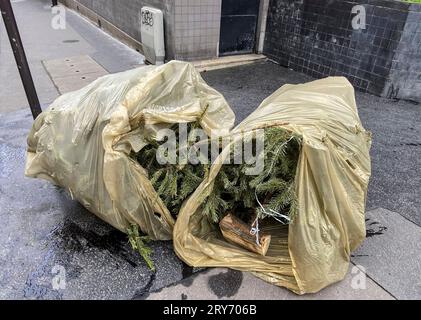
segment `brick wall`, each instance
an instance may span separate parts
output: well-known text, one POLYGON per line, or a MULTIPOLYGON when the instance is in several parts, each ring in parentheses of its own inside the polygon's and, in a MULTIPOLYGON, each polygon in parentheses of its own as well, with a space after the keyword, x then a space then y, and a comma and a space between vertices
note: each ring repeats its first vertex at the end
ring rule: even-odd
MULTIPOLYGON (((283 65, 318 78, 333 75, 344 75, 359 90, 380 95, 387 95, 385 90, 392 87, 398 76, 392 77, 390 71, 401 67, 394 60, 407 60, 404 56, 409 54, 407 47, 403 47, 400 41, 406 37, 415 29, 419 31, 420 20, 414 23, 414 27, 408 27, 407 20, 412 7, 417 9, 421 6, 390 0, 353 0, 349 1, 333 0, 271 0, 269 5, 264 52, 268 56, 283 65), (366 18, 365 29, 353 29, 352 21, 356 14, 352 13, 352 8, 357 5, 361 5, 365 8, 366 18)), ((419 45, 408 42, 408 46, 419 48, 410 54, 413 60, 421 61, 419 45)), ((411 90, 407 86, 404 90, 411 90)))

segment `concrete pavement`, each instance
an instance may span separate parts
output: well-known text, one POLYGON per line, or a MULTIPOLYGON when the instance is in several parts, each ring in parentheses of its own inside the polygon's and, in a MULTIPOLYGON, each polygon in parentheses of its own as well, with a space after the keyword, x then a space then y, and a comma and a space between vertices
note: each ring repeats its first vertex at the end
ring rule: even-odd
MULTIPOLYGON (((420 106, 403 101, 392 101, 365 94, 356 93, 360 115, 366 128, 373 131, 372 165, 373 171, 368 198, 367 228, 369 236, 364 244, 353 256, 349 275, 344 281, 333 285, 317 294, 300 297, 264 282, 247 273, 221 269, 216 269, 195 273, 175 256, 171 242, 155 242, 153 258, 157 267, 157 274, 152 274, 139 256, 130 249, 125 235, 115 230, 98 219, 58 188, 47 182, 23 177, 25 157, 26 137, 32 123, 31 117, 2 23, 0 23, 0 78, 2 82, 0 88, 0 218, 2 222, 0 237, 0 298, 11 299, 127 299, 134 298, 151 299, 164 298, 187 299, 246 298, 272 299, 357 298, 402 299, 420 297, 420 227, 421 223, 420 180, 420 106), (366 289, 353 289, 352 284, 360 269, 367 274, 366 289), (65 270, 66 288, 53 288, 54 281, 60 273, 61 267, 65 270)), ((34 0, 15 2, 14 7, 35 82, 42 104, 47 105, 59 95, 57 89, 42 62, 75 57, 87 56, 109 73, 130 69, 142 63, 144 57, 115 40, 87 21, 70 11, 66 11, 67 25, 66 30, 54 30, 50 27, 51 15, 49 1, 34 0)), ((283 84, 309 81, 311 78, 267 62, 202 73, 205 80, 224 95, 235 111, 239 123, 266 97, 283 84)))
MULTIPOLYGON (((257 278, 251 274, 224 268, 214 268, 185 279, 176 284, 162 289, 158 291, 145 294, 144 299, 149 300, 163 300, 167 299, 176 300, 271 300, 299 300, 303 299, 316 300, 347 299, 345 300, 369 300, 373 299, 384 300, 392 300, 395 298, 368 277, 366 280, 364 288, 353 287, 353 276, 350 272, 344 280, 338 283, 334 284, 315 294, 297 295, 285 289, 272 285, 257 278)), ((356 267, 352 265, 351 270, 356 267)))
MULTIPOLYGON (((109 72, 112 73, 130 69, 143 63, 143 56, 114 39, 72 11, 66 9, 65 14, 66 25, 64 29, 53 29, 51 25, 54 14, 51 9, 51 1, 45 0, 25 0, 12 2, 19 29, 41 104, 48 105, 58 96, 58 92, 43 66, 42 61, 84 55, 88 55, 109 72)), ((1 20, 0 27, 0 77, 1 81, 0 92, 0 113, 22 109, 28 105, 3 23, 1 20)))
POLYGON ((352 300, 377 299, 381 300, 400 299, 421 299, 421 282, 419 276, 421 269, 421 228, 398 214, 384 209, 375 209, 367 213, 367 238, 363 244, 351 257, 351 263, 348 274, 344 280, 331 285, 317 293, 299 296, 285 289, 271 285, 257 278, 250 274, 228 269, 216 268, 193 276, 168 287, 147 293, 141 297, 148 300, 170 299, 179 300, 197 299, 202 300, 232 299, 237 300, 243 299, 276 300, 319 299, 343 299, 352 300))

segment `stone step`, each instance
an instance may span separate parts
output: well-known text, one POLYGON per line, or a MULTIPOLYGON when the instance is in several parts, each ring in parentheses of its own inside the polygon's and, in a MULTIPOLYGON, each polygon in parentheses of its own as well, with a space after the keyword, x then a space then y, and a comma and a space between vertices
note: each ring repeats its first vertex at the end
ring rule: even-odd
POLYGON ((247 54, 243 55, 239 55, 220 57, 215 59, 201 60, 191 62, 194 63, 193 64, 199 72, 203 72, 213 70, 225 68, 248 64, 260 61, 263 61, 267 59, 265 55, 259 54, 247 54))

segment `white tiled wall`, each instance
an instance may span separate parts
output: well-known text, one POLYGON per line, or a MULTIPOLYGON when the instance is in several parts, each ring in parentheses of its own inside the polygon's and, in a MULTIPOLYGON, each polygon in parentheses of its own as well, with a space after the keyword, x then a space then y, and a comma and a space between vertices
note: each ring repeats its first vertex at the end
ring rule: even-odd
POLYGON ((221 0, 175 0, 175 59, 195 60, 218 57, 218 50, 221 16, 221 0))

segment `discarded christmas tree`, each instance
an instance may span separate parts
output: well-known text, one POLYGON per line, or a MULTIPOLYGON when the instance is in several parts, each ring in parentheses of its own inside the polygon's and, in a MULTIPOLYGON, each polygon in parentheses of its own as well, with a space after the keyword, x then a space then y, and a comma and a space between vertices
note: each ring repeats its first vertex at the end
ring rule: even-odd
MULTIPOLYGON (((300 137, 280 127, 269 127, 264 130, 264 144, 258 155, 256 151, 255 157, 264 159, 262 168, 257 174, 247 174, 252 165, 245 163, 235 164, 234 159, 237 152, 233 144, 229 164, 223 164, 220 171, 214 181, 212 189, 209 195, 201 206, 201 213, 213 223, 217 224, 229 213, 247 223, 270 217, 283 224, 288 224, 294 217, 297 211, 297 202, 295 192, 295 176, 300 146, 300 137)), ((173 216, 176 217, 183 203, 196 189, 207 176, 211 161, 209 154, 211 147, 211 140, 201 140, 202 144, 208 144, 208 154, 201 156, 203 161, 196 164, 188 163, 163 163, 158 162, 160 147, 169 140, 159 141, 150 138, 148 145, 135 155, 137 160, 148 172, 150 180, 158 195, 173 216)), ((195 129, 200 129, 199 122, 195 122, 187 124, 188 145, 181 146, 179 142, 180 131, 178 123, 169 128, 175 133, 175 140, 174 144, 177 155, 193 147, 198 141, 192 138, 195 129)), ((244 145, 247 139, 252 139, 251 145, 256 144, 256 138, 244 138, 244 145)), ((169 155, 163 153, 164 157, 169 155)), ((241 147, 241 152, 245 152, 241 147)))
MULTIPOLYGON (((269 216, 282 223, 290 223, 297 211, 297 202, 295 192, 295 177, 300 145, 300 138, 279 127, 271 127, 264 130, 264 149, 256 157, 263 157, 264 161, 263 169, 256 175, 247 174, 247 169, 253 166, 245 163, 239 164, 227 164, 223 165, 215 180, 213 189, 203 207, 203 213, 212 221, 216 223, 220 221, 228 211, 248 214, 253 213, 257 214, 257 218, 262 219, 269 216)), ((232 151, 231 162, 235 156, 235 151, 232 151)), ((249 217, 242 217, 246 222, 249 217)))
MULTIPOLYGON (((150 139, 149 144, 136 155, 137 161, 148 171, 150 180, 158 195, 164 203, 171 214, 176 217, 180 209, 182 204, 193 192, 200 184, 203 180, 209 168, 209 164, 201 162, 194 164, 188 162, 184 164, 176 163, 169 163, 161 164, 158 160, 157 154, 160 146, 167 142, 167 140, 161 141, 150 139)), ((175 155, 179 155, 184 152, 187 152, 198 140, 191 137, 194 130, 200 128, 198 122, 187 123, 187 146, 180 146, 180 124, 172 125, 170 129, 174 133, 175 155)), ((167 157, 168 153, 161 156, 167 157)))

